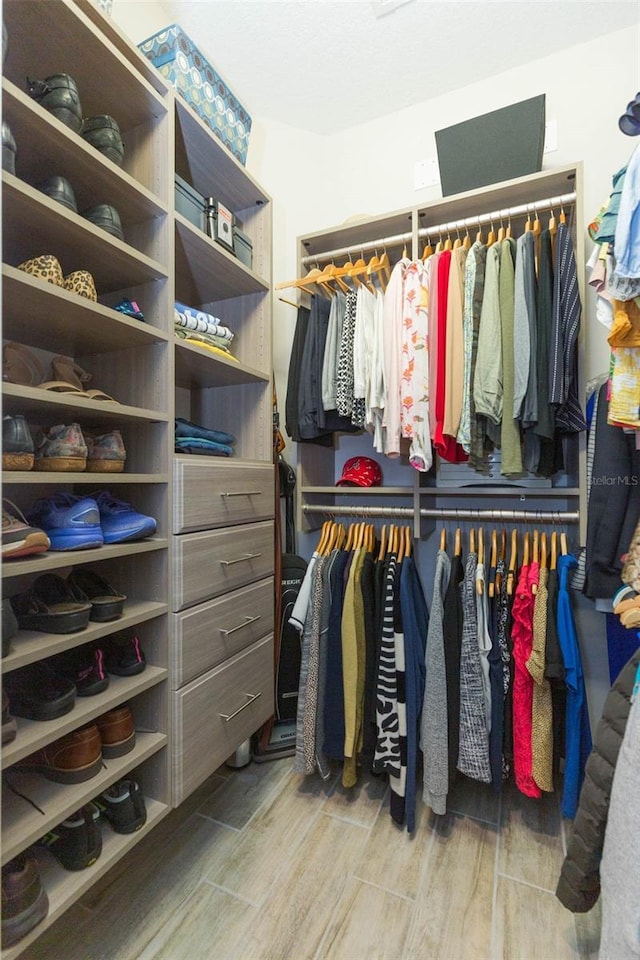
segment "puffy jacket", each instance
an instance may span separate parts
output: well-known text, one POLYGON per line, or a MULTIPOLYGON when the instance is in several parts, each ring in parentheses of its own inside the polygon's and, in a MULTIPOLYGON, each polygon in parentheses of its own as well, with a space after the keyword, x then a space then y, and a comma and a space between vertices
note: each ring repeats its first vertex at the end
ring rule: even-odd
POLYGON ((566 908, 575 913, 588 912, 597 901, 600 893, 600 878, 599 871, 605 835, 613 776, 630 709, 630 699, 640 658, 639 647, 621 671, 606 699, 595 737, 593 749, 586 764, 585 777, 572 833, 556 890, 556 896, 566 908))

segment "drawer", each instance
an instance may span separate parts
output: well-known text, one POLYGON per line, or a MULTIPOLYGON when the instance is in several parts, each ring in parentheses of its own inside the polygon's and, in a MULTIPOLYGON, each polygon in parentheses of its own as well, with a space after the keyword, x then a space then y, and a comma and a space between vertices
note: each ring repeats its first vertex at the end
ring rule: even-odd
POLYGON ((174 688, 180 687, 233 656, 273 630, 274 604, 274 578, 268 578, 192 608, 182 613, 171 615, 172 626, 173 682, 174 688))
POLYGON ((228 461, 205 457, 194 459, 176 457, 174 461, 174 506, 173 533, 182 533, 262 520, 274 517, 274 469, 271 463, 228 461))
POLYGON ((173 536, 173 572, 174 584, 172 608, 175 612, 221 595, 245 585, 265 578, 273 573, 274 557, 274 534, 272 520, 219 530, 173 536))
POLYGON ((174 766, 175 802, 180 803, 273 714, 274 700, 273 635, 259 641, 254 645, 174 694, 175 722, 174 766))

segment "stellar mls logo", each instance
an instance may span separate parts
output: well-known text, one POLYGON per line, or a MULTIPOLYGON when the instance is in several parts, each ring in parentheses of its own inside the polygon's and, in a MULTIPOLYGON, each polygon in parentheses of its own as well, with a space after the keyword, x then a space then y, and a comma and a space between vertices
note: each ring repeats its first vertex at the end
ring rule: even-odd
POLYGON ((591 480, 591 486, 615 486, 622 485, 634 487, 640 485, 640 478, 636 475, 620 475, 618 476, 609 476, 593 477, 591 480))

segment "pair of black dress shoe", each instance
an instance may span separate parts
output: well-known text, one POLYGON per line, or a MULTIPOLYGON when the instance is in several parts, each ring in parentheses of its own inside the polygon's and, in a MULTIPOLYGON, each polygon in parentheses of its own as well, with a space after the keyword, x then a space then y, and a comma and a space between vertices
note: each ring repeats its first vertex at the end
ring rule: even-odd
MULTIPOLYGON (((90 222, 124 242, 124 234, 119 213, 113 205, 101 203, 84 210, 81 215, 90 222)), ((53 176, 38 184, 37 189, 74 212, 78 212, 77 202, 71 183, 63 176, 53 176)))

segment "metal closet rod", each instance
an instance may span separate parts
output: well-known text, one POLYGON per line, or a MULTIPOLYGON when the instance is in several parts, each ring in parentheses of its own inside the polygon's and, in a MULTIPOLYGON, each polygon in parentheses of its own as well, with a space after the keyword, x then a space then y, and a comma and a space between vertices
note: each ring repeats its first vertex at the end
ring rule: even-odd
MULTIPOLYGON (((576 192, 569 193, 507 208, 499 209, 486 213, 429 227, 418 229, 418 237, 424 237, 475 226, 485 223, 491 223, 541 210, 551 209, 574 203, 576 199, 576 192)), ((397 246, 412 239, 412 231, 361 243, 355 243, 345 247, 319 253, 306 255, 300 259, 303 266, 322 260, 331 260, 337 257, 350 255, 354 251, 368 251, 380 248, 397 246)))
MULTIPOLYGON (((579 513, 575 511, 559 511, 492 509, 424 508, 420 508, 420 517, 447 520, 476 520, 505 521, 513 523, 567 524, 579 522, 579 513)), ((302 504, 303 513, 322 513, 333 517, 346 516, 367 518, 372 517, 392 519, 412 519, 415 511, 410 507, 390 507, 320 504, 302 504)))

